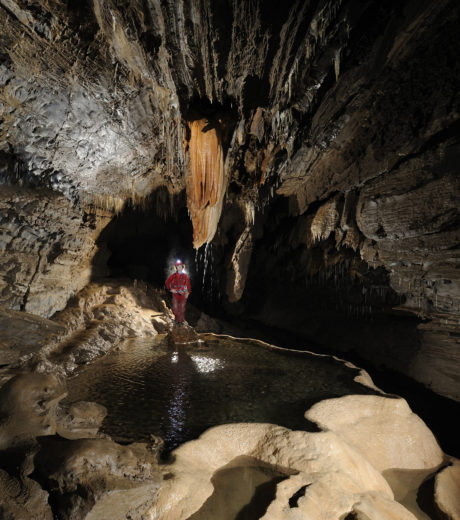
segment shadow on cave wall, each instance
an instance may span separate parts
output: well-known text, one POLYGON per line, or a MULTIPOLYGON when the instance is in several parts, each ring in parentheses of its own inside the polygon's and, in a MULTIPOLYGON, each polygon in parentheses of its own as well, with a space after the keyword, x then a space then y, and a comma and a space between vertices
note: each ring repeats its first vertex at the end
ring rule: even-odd
POLYGON ((160 188, 141 205, 127 204, 120 214, 115 216, 101 233, 97 241, 99 251, 93 262, 93 279, 96 280, 104 274, 114 278, 127 278, 144 281, 159 288, 163 287, 165 279, 173 270, 174 261, 179 257, 186 263, 191 280, 194 275, 194 252, 192 242, 192 226, 187 211, 183 194, 174 197, 169 194, 166 189, 160 188))
POLYGON ((237 304, 225 304, 226 312, 246 322, 248 326, 257 327, 266 333, 266 339, 275 338, 279 344, 298 347, 302 344, 312 346, 318 351, 332 353, 347 352, 347 358, 371 360, 374 366, 398 367, 403 372, 409 367, 421 345, 418 327, 420 319, 413 315, 395 308, 405 302, 390 286, 389 273, 382 267, 373 268, 361 259, 359 252, 347 247, 337 247, 333 234, 326 240, 319 241, 308 247, 304 244, 295 243, 293 238, 298 218, 290 216, 288 201, 281 198, 273 205, 263 224, 264 228, 255 244, 243 297, 237 304))

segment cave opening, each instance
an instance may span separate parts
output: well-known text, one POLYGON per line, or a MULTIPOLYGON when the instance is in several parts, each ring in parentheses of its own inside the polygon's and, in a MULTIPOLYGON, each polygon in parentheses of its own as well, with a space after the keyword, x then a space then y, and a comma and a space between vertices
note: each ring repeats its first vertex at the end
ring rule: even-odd
POLYGON ((190 303, 197 308, 209 312, 213 309, 220 296, 220 283, 211 264, 212 246, 207 244, 198 249, 193 247, 193 227, 187 207, 185 192, 172 195, 164 188, 159 188, 140 204, 128 204, 116 215, 112 219, 99 235, 97 242, 99 250, 93 261, 93 281, 107 277, 114 279, 127 279, 138 282, 144 282, 162 291, 167 278, 174 270, 174 263, 178 258, 183 261, 192 285, 190 303))

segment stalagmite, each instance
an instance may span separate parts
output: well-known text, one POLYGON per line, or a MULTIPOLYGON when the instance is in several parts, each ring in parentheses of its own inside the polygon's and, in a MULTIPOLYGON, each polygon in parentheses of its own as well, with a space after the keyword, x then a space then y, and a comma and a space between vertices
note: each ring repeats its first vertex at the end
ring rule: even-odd
POLYGON ((223 155, 218 129, 212 128, 206 119, 193 121, 189 124, 191 135, 189 143, 189 160, 190 168, 186 180, 187 202, 194 230, 193 242, 196 249, 205 243, 211 241, 214 236, 221 213, 224 191, 225 178, 224 174, 223 155))

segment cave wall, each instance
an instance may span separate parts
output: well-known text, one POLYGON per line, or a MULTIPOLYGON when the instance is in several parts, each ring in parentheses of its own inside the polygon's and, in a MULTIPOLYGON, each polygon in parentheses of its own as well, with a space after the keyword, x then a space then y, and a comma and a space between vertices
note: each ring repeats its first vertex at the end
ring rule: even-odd
MULTIPOLYGON (((443 393, 450 393, 459 364, 457 343, 459 308, 459 187, 457 169, 459 150, 459 4, 453 0, 425 1, 295 0, 290 2, 235 0, 224 1, 116 0, 0 0, 0 166, 2 220, 1 305, 49 316, 89 280, 91 260, 98 251, 95 241, 103 227, 128 204, 142 204, 155 189, 167 189, 171 195, 186 192, 197 244, 214 241, 223 293, 236 310, 250 304, 265 263, 258 260, 261 243, 273 253, 266 260, 271 272, 287 272, 289 283, 296 285, 298 278, 311 280, 316 302, 327 292, 326 303, 336 297, 346 325, 347 313, 364 312, 373 291, 372 313, 386 316, 398 306, 419 319, 414 346, 393 362, 443 393), (196 149, 190 130, 200 120, 202 133, 217 136, 218 175, 194 171, 196 149), (337 290, 334 279, 334 268, 348 289, 337 290), (322 275, 322 291, 313 287, 322 275)), ((290 307, 310 309, 312 303, 291 291, 290 307)), ((274 317, 286 302, 266 294, 274 317)))
POLYGON ((93 266, 93 258, 99 250, 95 242, 101 230, 109 221, 109 216, 82 213, 62 195, 44 188, 36 189, 18 189, 13 186, 0 186, 0 247, 1 251, 0 268, 0 305, 47 317, 64 308, 70 298, 86 285, 97 272, 100 276, 105 273, 103 255, 98 266, 93 266))

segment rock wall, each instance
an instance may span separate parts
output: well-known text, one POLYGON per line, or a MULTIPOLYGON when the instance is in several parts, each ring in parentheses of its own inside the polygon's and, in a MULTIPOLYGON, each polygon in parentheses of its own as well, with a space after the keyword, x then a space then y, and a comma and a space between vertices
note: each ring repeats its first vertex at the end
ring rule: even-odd
POLYGON ((0 186, 0 305, 13 309, 21 310, 47 317, 64 308, 70 298, 86 285, 97 272, 92 260, 98 250, 95 240, 103 226, 108 223, 108 217, 87 214, 73 205, 62 195, 45 188, 36 189, 11 186, 0 186))

